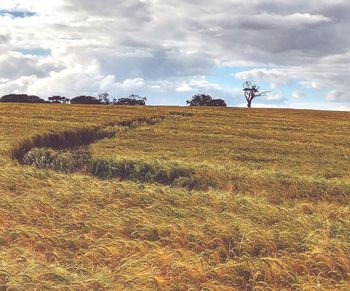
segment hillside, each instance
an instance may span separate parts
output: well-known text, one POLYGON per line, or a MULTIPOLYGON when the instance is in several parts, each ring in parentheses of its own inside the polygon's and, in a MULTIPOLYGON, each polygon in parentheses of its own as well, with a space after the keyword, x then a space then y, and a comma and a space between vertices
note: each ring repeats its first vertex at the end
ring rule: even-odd
POLYGON ((0 104, 1 121, 0 144, 0 286, 22 290, 35 288, 131 290, 162 289, 256 290, 261 289, 350 290, 350 210, 348 206, 350 191, 350 135, 350 113, 300 110, 184 108, 174 107, 146 107, 10 104, 0 104))

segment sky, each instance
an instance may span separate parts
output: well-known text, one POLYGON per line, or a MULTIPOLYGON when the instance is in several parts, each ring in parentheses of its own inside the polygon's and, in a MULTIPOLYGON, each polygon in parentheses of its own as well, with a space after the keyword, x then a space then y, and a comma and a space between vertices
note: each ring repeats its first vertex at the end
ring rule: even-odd
POLYGON ((54 0, 0 0, 0 95, 12 93, 24 93, 37 95, 44 98, 54 95, 61 95, 69 98, 80 95, 94 95, 105 92, 116 98, 134 93, 148 97, 148 104, 171 105, 182 105, 195 94, 205 93, 217 98, 224 98, 230 106, 246 106, 242 92, 242 83, 246 80, 254 81, 264 90, 273 91, 266 96, 254 99, 253 107, 304 108, 350 111, 350 0, 319 0, 315 1, 295 0, 254 0, 250 1, 230 0, 187 0, 54 0))

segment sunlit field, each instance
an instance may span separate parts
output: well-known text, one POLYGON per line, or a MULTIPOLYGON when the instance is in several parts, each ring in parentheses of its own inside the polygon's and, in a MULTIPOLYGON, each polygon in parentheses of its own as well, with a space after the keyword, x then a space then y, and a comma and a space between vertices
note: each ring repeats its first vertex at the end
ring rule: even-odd
POLYGON ((0 289, 25 290, 31 289, 102 290, 188 290, 350 290, 350 134, 350 113, 296 110, 209 108, 151 107, 0 104, 1 121, 0 144, 0 289))

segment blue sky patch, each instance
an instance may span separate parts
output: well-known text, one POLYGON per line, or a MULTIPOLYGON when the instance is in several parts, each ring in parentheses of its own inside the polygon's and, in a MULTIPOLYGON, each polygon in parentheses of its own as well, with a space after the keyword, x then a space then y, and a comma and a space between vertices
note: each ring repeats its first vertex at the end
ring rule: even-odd
POLYGON ((0 15, 2 16, 9 15, 14 18, 22 18, 31 17, 36 15, 37 14, 33 12, 23 11, 14 11, 0 10, 0 15))
POLYGON ((38 48, 35 48, 31 49, 18 49, 15 51, 20 52, 26 55, 44 56, 50 56, 51 54, 51 50, 49 49, 38 48))

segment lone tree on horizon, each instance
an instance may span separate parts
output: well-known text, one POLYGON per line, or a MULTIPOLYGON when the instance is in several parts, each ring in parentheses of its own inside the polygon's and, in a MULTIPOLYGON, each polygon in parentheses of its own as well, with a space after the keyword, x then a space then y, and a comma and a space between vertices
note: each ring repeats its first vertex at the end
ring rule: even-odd
POLYGON ((246 99, 248 108, 252 108, 251 107, 252 102, 256 97, 265 96, 272 91, 264 91, 260 92, 260 87, 255 84, 254 82, 250 81, 245 81, 243 84, 243 89, 244 95, 246 99))

